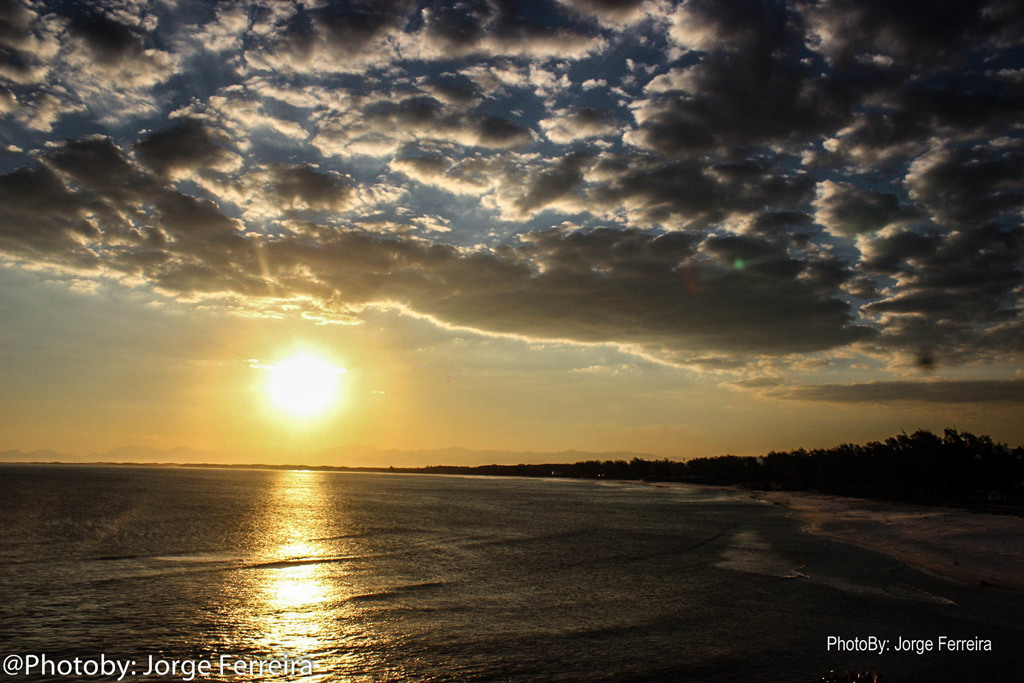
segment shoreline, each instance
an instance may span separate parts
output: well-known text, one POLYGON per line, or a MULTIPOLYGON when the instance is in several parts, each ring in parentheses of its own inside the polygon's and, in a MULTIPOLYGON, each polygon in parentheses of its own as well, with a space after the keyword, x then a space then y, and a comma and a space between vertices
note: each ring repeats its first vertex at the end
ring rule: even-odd
POLYGON ((890 554, 907 564, 943 577, 970 584, 1024 592, 1024 518, 947 508, 835 496, 808 492, 772 491, 750 492, 752 499, 790 510, 805 522, 807 532, 844 542, 852 543, 890 554))
POLYGON ((801 491, 761 491, 732 486, 694 484, 679 482, 651 482, 654 487, 692 487, 747 495, 752 500, 786 509, 803 521, 806 532, 843 542, 854 544, 891 555, 907 565, 944 578, 971 585, 1024 592, 1024 517, 993 514, 968 510, 848 497, 801 491))

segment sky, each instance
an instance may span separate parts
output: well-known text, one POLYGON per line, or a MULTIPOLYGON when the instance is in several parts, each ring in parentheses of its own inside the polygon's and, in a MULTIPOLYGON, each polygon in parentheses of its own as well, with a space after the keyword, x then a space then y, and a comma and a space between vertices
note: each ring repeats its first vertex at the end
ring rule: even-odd
POLYGON ((0 449, 101 453, 122 446, 199 449, 226 460, 301 454, 331 464, 329 449, 440 449, 635 451, 673 459, 863 442, 919 429, 955 427, 1016 445, 1024 442, 1024 280, 1024 8, 1017 2, 555 0, 519 2, 109 0, 105 2, 0 1, 0 449), (314 414, 296 415, 269 388, 273 373, 297 355, 316 359, 337 382, 336 399, 314 414))

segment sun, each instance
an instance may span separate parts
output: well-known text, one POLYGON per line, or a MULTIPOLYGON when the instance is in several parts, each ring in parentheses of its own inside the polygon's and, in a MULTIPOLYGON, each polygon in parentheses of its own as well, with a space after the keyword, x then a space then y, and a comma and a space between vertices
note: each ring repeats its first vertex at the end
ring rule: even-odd
POLYGON ((341 380, 345 370, 318 356, 306 353, 300 353, 280 362, 266 367, 269 372, 266 388, 271 402, 279 409, 295 417, 311 417, 321 414, 337 403, 341 394, 341 380))

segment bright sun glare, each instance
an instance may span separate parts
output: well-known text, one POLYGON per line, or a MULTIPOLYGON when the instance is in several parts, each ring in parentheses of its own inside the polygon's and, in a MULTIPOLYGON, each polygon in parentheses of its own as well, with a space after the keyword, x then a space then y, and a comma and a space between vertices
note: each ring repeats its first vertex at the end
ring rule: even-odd
POLYGON ((309 354, 300 354, 267 367, 269 374, 267 389, 270 399, 276 407, 296 417, 309 417, 322 413, 336 403, 340 397, 341 375, 346 371, 319 357, 309 354))

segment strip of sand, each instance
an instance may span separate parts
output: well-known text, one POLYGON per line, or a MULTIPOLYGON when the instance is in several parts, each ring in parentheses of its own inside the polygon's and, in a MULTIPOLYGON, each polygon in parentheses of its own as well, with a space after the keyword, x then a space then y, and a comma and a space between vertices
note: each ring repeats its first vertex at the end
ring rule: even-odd
POLYGON ((1024 591, 1024 517, 990 514, 954 509, 885 502, 801 492, 755 492, 753 498, 793 510, 806 520, 808 531, 846 542, 851 542, 896 555, 904 562, 940 575, 969 583, 990 585, 1024 591))

